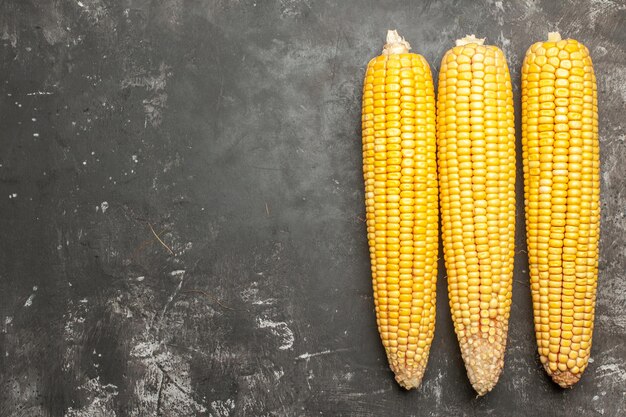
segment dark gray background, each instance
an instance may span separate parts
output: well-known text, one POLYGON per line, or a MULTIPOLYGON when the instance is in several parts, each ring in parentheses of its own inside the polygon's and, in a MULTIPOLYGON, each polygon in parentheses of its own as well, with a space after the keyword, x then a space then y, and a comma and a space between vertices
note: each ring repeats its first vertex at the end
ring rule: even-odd
POLYGON ((264 0, 220 1, 180 0, 6 0, 0 4, 0 416, 6 416, 484 416, 617 416, 626 414, 626 256, 626 172, 623 121, 626 111, 626 3, 618 0, 572 1, 461 2, 264 0), (521 168, 518 172, 517 256, 506 365, 498 386, 485 398, 476 398, 467 380, 450 319, 443 266, 438 287, 437 329, 428 368, 420 391, 404 392, 396 385, 387 366, 375 326, 365 230, 360 142, 360 93, 365 64, 381 50, 386 29, 397 28, 430 63, 436 76, 441 56, 457 38, 472 32, 503 48, 508 58, 514 83, 519 128, 519 68, 526 49, 553 29, 580 40, 590 48, 598 77, 602 163, 602 250, 592 364, 574 390, 561 390, 548 379, 537 360, 531 314, 523 226, 521 168))

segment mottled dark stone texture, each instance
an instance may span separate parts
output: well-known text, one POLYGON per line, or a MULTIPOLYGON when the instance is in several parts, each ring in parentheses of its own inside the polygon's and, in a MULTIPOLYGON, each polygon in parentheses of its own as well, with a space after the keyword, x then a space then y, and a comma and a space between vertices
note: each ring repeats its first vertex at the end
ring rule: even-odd
POLYGON ((6 416, 442 416, 617 416, 626 414, 626 251, 626 180, 624 119, 626 91, 626 6, 622 0, 569 1, 383 2, 288 0, 9 0, 0 3, 0 416, 6 416), (540 368, 535 349, 523 229, 521 162, 518 171, 518 229, 514 296, 505 370, 493 393, 477 399, 467 380, 450 319, 443 266, 439 280, 437 332, 422 389, 403 393, 391 378, 375 327, 365 231, 360 145, 360 91, 365 64, 380 51, 387 28, 397 28, 430 63, 436 75, 442 55, 456 38, 472 32, 503 48, 508 57, 515 86, 518 124, 520 65, 527 47, 553 29, 580 40, 590 48, 598 74, 602 153, 602 256, 592 363, 580 383, 570 392, 557 388, 540 368))

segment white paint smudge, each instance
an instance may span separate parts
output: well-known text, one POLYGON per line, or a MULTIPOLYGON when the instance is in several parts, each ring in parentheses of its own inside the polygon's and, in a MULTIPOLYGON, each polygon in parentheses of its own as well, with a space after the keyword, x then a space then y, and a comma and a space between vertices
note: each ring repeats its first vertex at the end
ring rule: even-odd
POLYGON ((266 318, 257 318, 257 324, 259 328, 264 329, 269 329, 272 334, 277 337, 280 342, 279 350, 285 350, 292 349, 295 340, 294 335, 292 331, 285 322, 277 322, 270 320, 266 318))
MULTIPOLYGON (((14 30, 10 31, 8 25, 5 23, 3 32, 2 33, 0 37, 3 41, 9 41, 12 47, 15 48, 17 45, 17 33, 14 28, 14 30)), ((11 93, 7 95, 11 96, 11 93)))
POLYGON ((441 370, 439 370, 437 376, 433 379, 428 379, 424 384, 424 389, 430 392, 435 399, 435 404, 440 404, 442 395, 443 387, 442 383, 443 379, 443 374, 441 370))
POLYGON ((184 243, 174 242, 171 246, 172 250, 179 256, 181 256, 186 253, 193 248, 193 244, 192 242, 188 242, 184 243))
POLYGON ((144 379, 137 381, 134 389, 136 397, 140 399, 147 407, 146 413, 151 410, 155 413, 149 415, 170 415, 166 410, 175 415, 195 415, 206 412, 207 408, 195 400, 192 395, 189 363, 185 361, 181 357, 173 355, 162 343, 156 341, 148 331, 133 339, 144 339, 131 349, 131 356, 145 368, 147 375, 152 375, 151 382, 144 379), (156 408, 159 403, 161 408, 156 408), (157 387, 150 385, 155 383, 157 387))
POLYGON ((161 315, 161 320, 165 319, 165 315, 169 306, 177 295, 181 289, 183 285, 185 276, 185 270, 175 270, 169 274, 174 277, 180 276, 180 280, 179 283, 172 294, 169 296, 167 301, 163 308, 161 315))
POLYGON ((621 11, 626 9, 626 4, 621 0, 616 1, 614 0, 589 0, 589 9, 588 16, 591 23, 591 28, 595 29, 596 25, 599 21, 604 22, 607 15, 615 11, 621 11))
POLYGON ((3 334, 8 332, 9 325, 10 327, 13 321, 13 317, 11 316, 6 316, 4 322, 3 334))
POLYGON ((280 0, 281 12, 281 18, 296 18, 305 12, 305 8, 310 9, 309 0, 280 0))
POLYGON ((25 95, 30 96, 36 96, 47 95, 51 95, 55 94, 53 92, 45 91, 36 91, 34 92, 28 93, 25 95))
POLYGON ((63 417, 88 417, 99 416, 116 417, 115 404, 115 398, 119 393, 118 386, 111 384, 102 384, 100 381, 100 376, 89 380, 77 388, 86 394, 90 402, 87 406, 77 409, 69 407, 63 417))
MULTIPOLYGON (((514 51, 510 49, 511 43, 510 39, 506 38, 503 31, 500 31, 500 34, 498 40, 501 48, 507 57, 513 57, 516 59, 517 55, 514 51)), ((514 58, 509 58, 512 59, 514 58)))
POLYGON ((235 408, 235 403, 232 399, 228 399, 224 401, 222 400, 218 400, 211 402, 211 408, 214 414, 210 415, 217 417, 230 417, 235 408))
POLYGON ((605 378, 610 376, 614 376, 614 382, 626 382, 626 369, 615 362, 611 364, 606 364, 601 366, 597 368, 596 373, 597 377, 601 378, 605 378))
POLYGON ((82 325, 85 321, 86 306, 82 305, 76 306, 76 309, 71 309, 74 303, 70 302, 70 309, 73 310, 68 312, 63 316, 66 321, 64 329, 65 331, 65 336, 64 336, 67 341, 73 341, 78 340, 81 334, 82 329, 82 325))
POLYGON ((107 7, 103 0, 78 0, 77 5, 82 8, 82 13, 85 13, 91 22, 97 23, 108 16, 107 11, 107 7))
POLYGON ((240 294, 242 299, 246 302, 253 301, 257 299, 258 289, 256 286, 259 285, 255 282, 251 283, 251 287, 243 289, 240 294))
POLYGON ((33 287, 33 292, 26 301, 24 305, 25 308, 31 307, 36 294, 35 293, 38 289, 37 285, 33 287))
POLYGON ((168 77, 173 75, 167 71, 171 68, 164 63, 161 63, 160 65, 158 74, 154 75, 147 73, 148 72, 126 78, 121 83, 121 87, 126 88, 133 87, 144 88, 148 91, 152 92, 166 89, 168 77))
POLYGON ((272 305, 276 303, 276 299, 272 298, 267 298, 269 299, 261 300, 256 300, 251 303, 254 305, 272 305))
POLYGON ((333 350, 330 349, 312 353, 305 353, 300 355, 296 357, 296 359, 303 360, 307 360, 314 357, 326 355, 335 353, 340 352, 344 352, 349 351, 349 349, 343 348, 339 349, 333 350))
POLYGON ((163 112, 167 105, 168 94, 164 92, 160 92, 162 93, 155 94, 155 96, 151 98, 143 100, 144 110, 145 114, 144 127, 145 129, 149 124, 153 127, 158 127, 162 122, 163 112))
MULTIPOLYGON (((170 415, 175 416, 216 415, 209 406, 216 397, 203 398, 204 393, 196 393, 192 378, 192 353, 207 355, 207 351, 197 350, 185 345, 187 340, 178 341, 172 336, 187 316, 175 303, 177 294, 181 288, 186 273, 182 262, 167 270, 162 276, 169 284, 171 296, 164 300, 157 294, 152 286, 142 285, 130 285, 126 291, 109 289, 106 294, 106 311, 113 323, 125 323, 131 331, 125 335, 129 353, 129 367, 140 376, 124 392, 138 407, 125 414, 134 417, 146 415, 170 415)), ((87 308, 90 304, 83 304, 75 299, 70 301, 64 318, 66 327, 65 339, 73 343, 67 343, 63 356, 62 370, 73 376, 73 370, 81 354, 79 346, 98 319, 87 308)), ((115 416, 107 405, 98 409, 104 401, 87 397, 84 407, 73 406, 70 417, 115 416)), ((126 279, 136 282, 147 280, 148 276, 129 274, 126 279)), ((87 377, 81 374, 82 382, 86 382, 87 377)), ((102 372, 102 364, 95 372, 102 372)), ((117 410, 118 405, 116 401, 113 410, 117 410)))
POLYGON ((134 346, 131 351, 130 355, 137 358, 147 358, 153 356, 155 351, 159 348, 160 344, 155 342, 141 342, 134 346))
POLYGON ((280 369, 277 369, 273 370, 273 373, 276 381, 280 380, 284 375, 284 371, 281 367, 280 369))
POLYGON ((370 392, 364 392, 346 393, 345 395, 349 397, 357 397, 370 396, 383 394, 393 391, 390 389, 383 389, 385 388, 377 390, 370 392))
POLYGON ((161 63, 157 74, 155 75, 148 72, 124 79, 121 84, 122 88, 132 88, 134 87, 145 88, 151 95, 143 100, 145 118, 144 123, 144 127, 150 126, 157 127, 162 123, 163 112, 167 106, 167 102, 168 96, 165 90, 167 85, 167 80, 172 74, 169 67, 165 63, 161 63))
POLYGON ((596 46, 593 52, 594 58, 601 57, 605 56, 608 52, 608 51, 604 46, 598 45, 600 46, 596 46))
MULTIPOLYGON (((265 305, 270 306, 275 304, 277 300, 274 298, 267 298, 263 299, 259 297, 259 291, 257 282, 253 282, 250 287, 243 289, 240 294, 243 301, 251 303, 253 305, 265 305)), ((257 275, 263 276, 263 272, 257 272, 257 275)))

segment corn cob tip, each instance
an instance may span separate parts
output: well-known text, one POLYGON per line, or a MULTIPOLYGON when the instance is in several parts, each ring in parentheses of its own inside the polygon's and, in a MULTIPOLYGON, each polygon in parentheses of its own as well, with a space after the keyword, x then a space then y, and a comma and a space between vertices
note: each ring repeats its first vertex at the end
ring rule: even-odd
POLYGON ((548 42, 557 42, 562 40, 561 36, 559 32, 549 32, 548 35, 548 42))
POLYGON ((383 55, 399 54, 408 53, 411 48, 410 44, 402 37, 398 34, 397 30, 388 30, 386 39, 386 43, 383 49, 383 55))
POLYGON ((469 338, 466 345, 461 347, 467 371, 468 377, 472 386, 479 396, 483 396, 492 390, 498 380, 504 365, 504 346, 498 341, 491 342, 486 338, 478 336, 469 338))
POLYGON ((477 38, 474 34, 470 34, 460 39, 457 39, 455 43, 457 47, 458 46, 462 46, 466 45, 471 44, 483 45, 486 38, 477 38))
POLYGON ((395 378, 400 386, 407 390, 413 389, 417 389, 421 384, 425 369, 421 367, 417 369, 410 369, 394 370, 395 378))
POLYGON ((564 371, 558 371, 552 372, 548 370, 551 376, 552 380, 556 383, 562 388, 570 388, 579 381, 581 377, 581 373, 574 374, 568 370, 564 371))

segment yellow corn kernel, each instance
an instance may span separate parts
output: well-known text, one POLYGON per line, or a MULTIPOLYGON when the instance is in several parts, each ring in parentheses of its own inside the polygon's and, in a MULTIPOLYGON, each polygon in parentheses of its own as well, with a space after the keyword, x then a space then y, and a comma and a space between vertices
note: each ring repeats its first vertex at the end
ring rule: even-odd
POLYGON ((438 217, 434 86, 429 66, 422 56, 408 52, 409 44, 394 31, 389 31, 383 54, 373 59, 368 65, 364 82, 362 116, 363 168, 365 187, 366 219, 372 269, 372 280, 378 328, 391 367, 399 384, 407 389, 416 388, 420 385, 425 369, 434 332, 436 292, 438 240, 438 217))
POLYGON ((512 85, 504 53, 497 47, 483 44, 483 40, 469 36, 457 41, 457 46, 448 51, 442 60, 439 79, 437 126, 441 213, 445 260, 448 277, 448 290, 453 321, 470 381, 480 396, 491 390, 498 380, 503 367, 511 299, 514 246, 515 204, 515 141, 512 85))
POLYGON ((559 33, 549 33, 548 42, 537 42, 527 51, 522 69, 522 133, 527 240, 536 335, 541 362, 554 381, 563 387, 570 387, 579 380, 588 362, 593 324, 598 264, 599 216, 599 150, 596 85, 592 64, 586 48, 575 40, 561 40, 559 33), (535 78, 530 68, 543 75, 540 82, 543 88, 552 92, 550 97, 540 97, 538 90, 528 87, 535 78), (544 320, 549 326, 549 333, 536 325, 544 320), (542 132, 544 139, 537 140, 536 132, 542 132), (540 118, 534 115, 547 110, 540 118), (547 271, 547 276, 542 277, 540 271, 547 271))

